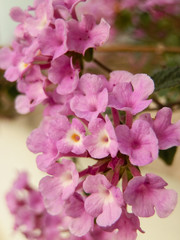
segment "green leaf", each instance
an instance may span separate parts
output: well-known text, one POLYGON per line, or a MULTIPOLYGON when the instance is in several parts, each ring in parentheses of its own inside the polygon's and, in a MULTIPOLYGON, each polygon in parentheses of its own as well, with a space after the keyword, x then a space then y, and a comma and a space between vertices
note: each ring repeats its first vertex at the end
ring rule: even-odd
POLYGON ((125 30, 132 25, 132 19, 131 12, 127 10, 123 10, 121 11, 116 15, 115 24, 116 28, 120 29, 121 30, 125 30))
POLYGON ((88 62, 92 61, 93 57, 93 48, 88 48, 90 49, 87 49, 84 56, 84 60, 88 62))
POLYGON ((132 178, 133 178, 133 176, 130 170, 129 169, 128 167, 126 170, 127 177, 129 182, 132 178))
POLYGON ((148 28, 151 23, 151 18, 150 14, 146 12, 142 12, 140 15, 140 22, 142 26, 146 28, 147 26, 148 28))
POLYGON ((158 91, 162 89, 170 88, 175 87, 180 85, 180 67, 178 66, 171 66, 157 72, 151 76, 154 81, 155 85, 155 91, 158 91))
POLYGON ((176 147, 172 147, 166 150, 160 150, 159 153, 159 157, 168 165, 172 165, 176 151, 177 151, 177 147, 175 146, 176 147))

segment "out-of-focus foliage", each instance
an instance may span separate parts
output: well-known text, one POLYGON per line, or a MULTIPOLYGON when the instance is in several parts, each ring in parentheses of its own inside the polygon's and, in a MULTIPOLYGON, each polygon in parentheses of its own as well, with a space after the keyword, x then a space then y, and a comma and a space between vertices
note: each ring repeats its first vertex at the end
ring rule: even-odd
POLYGON ((17 95, 18 95, 18 91, 16 89, 16 85, 15 83, 11 83, 6 81, 3 76, 4 73, 1 69, 0 72, 0 116, 11 117, 15 116, 16 114, 16 112, 14 108, 14 100, 17 95))
POLYGON ((148 12, 144 12, 136 10, 134 11, 123 10, 118 13, 116 17, 115 26, 118 30, 120 32, 124 34, 124 33, 128 33, 128 34, 131 38, 131 40, 135 40, 140 43, 141 42, 145 43, 154 44, 158 42, 160 42, 166 45, 172 46, 176 45, 176 46, 180 44, 180 34, 179 30, 180 26, 180 16, 176 16, 168 14, 169 13, 164 13, 161 17, 157 18, 152 17, 148 12))

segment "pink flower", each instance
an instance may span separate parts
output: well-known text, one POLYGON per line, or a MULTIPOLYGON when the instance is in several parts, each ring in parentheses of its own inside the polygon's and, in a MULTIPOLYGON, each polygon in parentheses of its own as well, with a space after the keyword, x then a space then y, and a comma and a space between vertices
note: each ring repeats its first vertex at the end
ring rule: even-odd
POLYGON ((77 170, 75 165, 71 160, 63 159, 60 164, 54 164, 48 172, 53 176, 47 176, 42 179, 41 180, 39 184, 39 189, 44 199, 44 202, 47 209, 49 213, 53 215, 57 215, 59 213, 63 211, 63 206, 64 200, 67 200, 75 191, 76 186, 78 185, 79 177, 77 170))
POLYGON ((38 4, 35 3, 34 5, 34 9, 35 17, 29 18, 28 17, 25 23, 26 27, 27 25, 27 30, 31 35, 35 37, 40 34, 42 30, 46 28, 51 22, 53 18, 54 10, 52 4, 52 0, 45 0, 40 2, 38 2, 38 4))
POLYGON ((71 10, 78 2, 82 2, 87 0, 53 0, 53 4, 54 8, 58 9, 56 8, 61 7, 63 7, 69 9, 71 12, 71 10))
POLYGON ((22 198, 18 197, 17 198, 18 192, 22 191, 23 192, 26 188, 28 189, 30 188, 28 180, 28 176, 26 172, 22 172, 18 174, 18 176, 14 182, 12 187, 10 191, 6 194, 6 201, 9 209, 11 213, 12 214, 16 214, 20 205, 22 206, 26 203, 25 202, 22 198))
POLYGON ((84 201, 81 195, 77 193, 76 193, 68 199, 65 204, 65 211, 68 217, 69 227, 70 232, 74 235, 79 237, 83 236, 88 233, 91 228, 93 228, 94 222, 94 218, 87 213, 84 208, 84 201))
POLYGON ((31 64, 31 60, 26 58, 28 57, 24 55, 23 50, 23 46, 18 43, 14 41, 13 44, 13 50, 7 49, 9 48, 4 48, 0 50, 0 68, 6 69, 4 76, 8 81, 13 82, 17 80, 20 77, 30 68, 31 64))
POLYGON ((69 124, 68 120, 65 116, 57 115, 53 116, 55 117, 45 117, 42 122, 39 128, 33 130, 27 140, 27 145, 30 151, 34 153, 38 153, 42 152, 42 154, 37 157, 37 164, 40 169, 44 171, 46 171, 49 166, 53 163, 55 162, 55 160, 59 158, 58 149, 57 151, 56 143, 65 133, 64 126, 68 125, 69 124))
POLYGON ((26 173, 20 173, 18 177, 15 181, 11 190, 6 196, 6 200, 9 208, 14 218, 14 230, 20 231, 28 239, 35 239, 44 240, 42 239, 51 240, 55 240, 59 239, 59 231, 58 226, 64 224, 60 216, 52 216, 48 214, 44 206, 42 197, 40 193, 32 188, 29 183, 26 173))
POLYGON ((16 7, 11 10, 10 14, 14 21, 20 22, 15 31, 17 37, 22 37, 25 35, 29 34, 34 37, 37 37, 41 32, 41 31, 49 25, 53 17, 53 13, 52 2, 51 0, 43 0, 45 1, 38 2, 38 4, 35 3, 33 8, 29 7, 28 11, 22 11, 20 8, 16 7), (30 10, 34 10, 34 16, 30 14, 29 15, 30 10))
POLYGON ((128 72, 124 71, 115 71, 111 73, 110 78, 110 88, 112 89, 110 93, 109 94, 109 101, 108 106, 113 107, 119 110, 132 112, 130 113, 134 115, 148 107, 152 100, 147 100, 148 96, 154 91, 154 85, 153 81, 148 75, 144 74, 136 74, 134 75, 128 72))
POLYGON ((116 6, 118 6, 117 0, 105 1, 107 0, 97 0, 99 1, 93 0, 89 0, 85 2, 85 3, 78 6, 77 11, 78 15, 83 14, 89 14, 93 15, 93 17, 97 20, 95 21, 100 21, 102 17, 103 18, 107 21, 107 22, 112 24, 113 26, 115 16, 115 12, 114 10, 116 6))
POLYGON ((18 95, 15 101, 15 107, 18 113, 25 114, 33 110, 34 110, 35 106, 39 105, 42 102, 47 98, 47 96, 44 91, 42 86, 43 84, 43 83, 39 81, 39 82, 37 81, 28 86, 27 90, 26 91, 26 95, 18 95))
POLYGON ((171 123, 172 114, 172 110, 169 108, 165 107, 163 108, 157 112, 155 119, 151 119, 150 114, 144 114, 139 117, 149 122, 151 125, 158 139, 159 148, 162 149, 167 149, 173 146, 179 146, 180 144, 180 121, 174 124, 171 123))
POLYGON ((85 135, 85 129, 83 125, 78 119, 74 118, 73 119, 71 124, 69 124, 69 125, 64 136, 59 140, 58 140, 56 144, 57 148, 61 153, 65 153, 72 152, 76 154, 81 154, 85 152, 86 150, 86 149, 83 142, 85 135))
POLYGON ((67 34, 67 29, 65 21, 62 19, 57 19, 55 22, 55 28, 50 27, 50 26, 44 29, 42 33, 38 36, 40 51, 41 49, 42 54, 49 56, 52 56, 54 60, 55 59, 62 55, 66 53, 68 49, 67 48, 66 42, 67 34), (51 38, 49 37, 50 35, 51 37, 51 38))
POLYGON ((123 83, 130 83, 132 79, 131 79, 133 76, 133 74, 127 71, 120 70, 122 71, 117 70, 116 71, 112 71, 110 74, 110 78, 109 83, 110 91, 113 91, 113 88, 117 86, 118 84, 123 83))
POLYGON ((138 218, 138 217, 131 213, 129 213, 124 209, 123 208, 122 214, 120 218, 116 224, 118 231, 119 232, 115 233, 116 237, 115 240, 117 239, 118 240, 120 239, 125 240, 136 240, 137 236, 137 230, 143 232, 140 227, 140 222, 138 218))
POLYGON ((69 94, 73 92, 76 88, 79 80, 79 68, 74 68, 72 61, 72 57, 71 59, 68 57, 64 55, 60 57, 51 62, 51 67, 48 72, 48 76, 50 81, 55 84, 59 84, 57 86, 57 93, 63 95, 69 94))
POLYGON ((26 30, 26 26, 25 23, 27 18, 31 18, 32 17, 28 11, 27 10, 23 11, 21 8, 17 7, 13 7, 10 12, 10 15, 12 19, 16 22, 17 22, 21 23, 16 27, 15 32, 16 37, 21 37, 23 38, 25 34, 26 30))
POLYGON ((71 109, 70 108, 70 100, 71 100, 73 95, 72 94, 64 95, 60 95, 56 92, 56 88, 54 91, 46 93, 48 94, 48 99, 46 101, 47 105, 44 111, 44 115, 46 116, 47 115, 52 116, 57 114, 66 115, 73 115, 73 113, 71 109))
POLYGON ((46 77, 41 73, 40 68, 38 65, 34 66, 27 72, 27 76, 24 77, 19 79, 17 83, 17 87, 19 92, 26 94, 24 95, 18 95, 15 101, 15 106, 17 111, 22 114, 25 114, 33 110, 34 110, 35 107, 46 99, 47 99, 47 96, 45 92, 45 83, 46 77))
POLYGON ((29 186, 28 179, 28 177, 27 172, 20 172, 18 175, 17 179, 14 181, 13 185, 13 189, 16 190, 20 190, 29 186))
POLYGON ((177 201, 177 193, 173 190, 168 190, 164 188, 168 184, 160 177, 153 174, 146 174, 146 176, 139 176, 135 177, 129 182, 127 187, 124 193, 124 198, 127 204, 131 205, 132 206, 132 210, 135 215, 142 217, 148 217, 153 216, 155 212, 154 207, 159 217, 167 217, 174 209, 176 205, 177 201))
POLYGON ((15 108, 18 113, 23 114, 27 114, 29 112, 34 110, 34 108, 31 104, 28 98, 26 97, 28 96, 23 95, 19 95, 16 97, 15 104, 15 108))
POLYGON ((13 60, 13 54, 11 50, 9 49, 11 48, 5 47, 3 48, 1 48, 0 51, 0 69, 4 69, 4 70, 8 68, 11 64, 13 60))
POLYGON ((76 18, 75 8, 78 3, 86 1, 87 0, 53 0, 53 5, 55 10, 59 10, 58 11, 63 18, 66 19, 70 18, 72 14, 72 17, 76 18))
POLYGON ((94 229, 90 231, 85 235, 81 237, 78 237, 73 235, 72 234, 68 240, 100 240, 98 239, 104 240, 108 240, 112 239, 114 240, 114 234, 110 232, 103 231, 101 227, 99 227, 96 223, 93 228, 94 229))
POLYGON ((100 23, 97 25, 92 15, 84 15, 82 18, 81 22, 79 22, 74 19, 69 20, 68 25, 67 43, 69 51, 73 51, 84 54, 87 49, 90 48, 94 48, 100 46, 108 40, 110 27, 108 23, 103 19, 101 19, 100 23))
POLYGON ((114 231, 112 234, 114 240, 120 240, 118 239, 125 240, 136 240, 137 236, 137 230, 138 230, 143 233, 144 233, 140 227, 140 222, 137 216, 132 213, 128 213, 126 209, 124 208, 122 208, 122 213, 118 221, 110 227, 109 228, 105 228, 106 231, 114 231))
POLYGON ((32 131, 31 135, 27 138, 27 145, 30 151, 37 153, 42 152, 42 155, 37 156, 37 163, 39 168, 44 171, 47 171, 48 167, 52 164, 61 156, 66 153, 72 152, 76 154, 81 154, 85 152, 85 148, 83 142, 84 137, 85 133, 85 129, 82 123, 77 119, 73 119, 71 124, 66 116, 58 114, 54 116, 46 116, 40 126, 40 127, 32 131))
POLYGON ((122 211, 123 199, 122 194, 119 188, 116 187, 111 185, 111 184, 104 175, 98 174, 94 176, 88 176, 84 182, 83 185, 84 190, 86 193, 90 193, 90 195, 86 198, 85 203, 85 210, 92 216, 96 218, 97 217, 96 221, 99 226, 105 227, 110 226, 118 220, 121 215, 122 211))
POLYGON ((34 213, 41 214, 44 210, 45 209, 44 206, 42 197, 40 192, 35 190, 31 190, 28 197, 27 202, 27 203, 32 210, 33 208, 34 213))
POLYGON ((27 12, 29 11, 23 11, 21 8, 17 7, 13 7, 12 9, 11 7, 10 15, 13 20, 17 22, 20 22, 21 23, 25 21, 27 17, 31 17, 31 15, 27 12))
POLYGON ((71 110, 75 113, 77 117, 83 118, 89 121, 96 118, 100 113, 105 111, 107 106, 108 100, 107 81, 105 77, 101 75, 90 74, 88 73, 83 75, 82 76, 79 81, 78 88, 79 92, 78 90, 75 95, 72 99, 70 103, 71 110))
POLYGON ((136 120, 133 124, 131 129, 130 129, 125 125, 121 125, 117 126, 116 130, 117 140, 118 138, 119 149, 122 153, 128 155, 131 163, 138 166, 143 166, 150 163, 158 157, 158 141, 155 134, 150 125, 146 121, 140 120, 136 120))
POLYGON ((84 142, 84 144, 91 156, 95 158, 102 158, 108 156, 109 154, 113 157, 115 157, 117 153, 118 149, 118 145, 114 129, 111 122, 106 114, 105 120, 98 118, 94 120, 89 123, 88 128, 91 133, 91 135, 86 136, 84 142))

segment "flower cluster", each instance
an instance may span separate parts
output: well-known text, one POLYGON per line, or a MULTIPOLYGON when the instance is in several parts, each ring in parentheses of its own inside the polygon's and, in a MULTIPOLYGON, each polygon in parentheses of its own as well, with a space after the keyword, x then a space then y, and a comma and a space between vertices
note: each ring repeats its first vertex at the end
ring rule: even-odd
POLYGON ((46 210, 44 206, 41 194, 36 190, 29 184, 28 177, 26 172, 21 172, 18 177, 15 181, 13 185, 11 190, 7 193, 6 198, 7 203, 10 211, 13 216, 14 214, 15 221, 14 226, 14 230, 19 230, 27 239, 50 240, 56 240, 59 235, 59 231, 58 228, 59 224, 62 224, 62 219, 58 216, 51 216, 46 210))
POLYGON ((108 39, 110 26, 103 18, 97 25, 95 18, 91 15, 82 15, 80 22, 77 18, 75 10, 76 5, 84 0, 63 1, 61 0, 40 0, 34 2, 34 6, 30 7, 24 12, 18 7, 13 8, 10 13, 13 20, 20 23, 15 30, 16 39, 12 42, 12 49, 4 47, 0 51, 0 68, 5 69, 5 78, 12 82, 17 80, 17 88, 22 94, 16 99, 16 108, 18 112, 24 114, 34 109, 35 106, 46 100, 54 101, 58 103, 65 102, 69 96, 77 87, 81 65, 81 59, 87 49, 100 46, 108 39), (58 86, 52 95, 49 90, 53 84, 58 86), (56 93, 60 94, 63 97, 56 97, 56 93), (44 70, 44 75, 40 70, 44 70))
POLYGON ((180 121, 174 124, 171 123, 172 111, 165 107, 158 111, 154 119, 147 113, 142 113, 133 122, 133 117, 145 109, 152 102, 147 97, 154 91, 153 79, 144 74, 138 74, 134 75, 125 71, 115 71, 110 74, 109 82, 104 76, 86 73, 80 77, 77 87, 69 99, 69 108, 70 116, 60 111, 51 111, 51 106, 46 109, 44 118, 39 128, 35 129, 27 139, 27 145, 30 150, 38 155, 36 160, 39 169, 49 174, 40 181, 39 189, 43 197, 46 209, 52 215, 62 214, 69 219, 68 230, 77 237, 87 236, 94 228, 94 222, 103 231, 111 232, 115 239, 136 239, 138 229, 142 232, 138 217, 151 217, 156 212, 161 217, 167 217, 175 207, 177 200, 177 192, 164 188, 167 184, 162 178, 153 174, 142 176, 139 167, 146 165, 157 159, 159 149, 167 149, 173 146, 180 145, 180 121), (94 159, 96 163, 88 168, 78 172, 75 164, 69 157, 81 157, 94 159), (112 122, 106 112, 107 108, 111 108, 113 117, 112 122), (127 205, 132 206, 132 213, 127 212, 127 205), (118 187, 120 182, 122 186, 122 190, 118 187), (122 117, 118 112, 126 114, 122 117))
POLYGON ((18 90, 23 94, 16 98, 16 108, 21 113, 28 113, 41 103, 45 104, 44 117, 39 127, 34 130, 27 139, 27 145, 30 151, 38 155, 36 159, 38 168, 48 174, 39 183, 39 193, 30 187, 25 174, 20 175, 7 197, 8 204, 11 212, 15 217, 15 229, 21 229, 28 239, 49 239, 58 240, 63 239, 62 233, 66 233, 65 239, 73 240, 80 239, 91 240, 96 239, 135 240, 137 236, 137 230, 141 231, 139 217, 150 217, 156 212, 161 217, 167 217, 173 210, 177 201, 177 195, 175 191, 166 189, 167 183, 160 177, 153 174, 142 176, 139 167, 146 165, 157 159, 159 149, 167 149, 171 147, 180 145, 180 121, 174 124, 171 123, 172 111, 165 107, 158 111, 154 119, 149 113, 140 113, 147 108, 151 102, 150 96, 154 90, 153 80, 146 74, 133 74, 126 71, 114 71, 110 73, 109 77, 90 73, 83 73, 83 61, 92 49, 102 45, 108 39, 110 26, 103 18, 98 24, 92 15, 82 15, 79 21, 75 9, 76 5, 84 0, 35 0, 34 5, 23 12, 20 8, 12 8, 11 17, 19 23, 15 32, 16 38, 12 45, 12 49, 4 48, 0 50, 0 67, 6 70, 4 75, 8 81, 17 81, 18 90), (96 163, 82 170, 77 169, 73 159, 83 158, 92 158, 96 163), (27 193, 20 199, 18 191, 27 193), (132 211, 128 212, 128 206, 132 206, 132 211))

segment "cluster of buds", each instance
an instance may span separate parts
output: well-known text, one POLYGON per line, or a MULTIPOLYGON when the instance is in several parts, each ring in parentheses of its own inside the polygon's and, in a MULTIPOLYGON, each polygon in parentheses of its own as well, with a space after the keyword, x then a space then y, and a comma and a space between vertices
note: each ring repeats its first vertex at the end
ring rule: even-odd
POLYGON ((89 73, 83 73, 83 62, 92 49, 102 45, 108 39, 110 26, 103 18, 98 24, 92 15, 83 15, 79 21, 76 14, 75 7, 80 2, 85 2, 85 0, 35 0, 34 5, 23 12, 20 8, 13 8, 10 15, 15 21, 20 22, 15 31, 16 38, 12 45, 12 49, 4 48, 0 50, 0 67, 6 70, 4 75, 8 81, 17 81, 17 88, 22 94, 16 98, 16 109, 23 114, 30 112, 40 103, 45 104, 44 117, 40 126, 31 133, 27 140, 27 146, 33 153, 38 154, 36 159, 38 168, 48 174, 39 182, 39 192, 32 189, 29 185, 25 174, 20 176, 7 197, 10 209, 16 220, 15 228, 21 230, 28 239, 48 239, 59 240, 64 238, 72 240, 81 239, 91 240, 96 239, 135 240, 137 236, 137 230, 141 231, 139 217, 151 217, 156 212, 161 217, 167 217, 173 210, 177 201, 177 195, 175 191, 166 189, 167 183, 160 177, 150 173, 142 176, 139 167, 146 165, 157 159, 159 149, 167 149, 171 147, 180 145, 180 121, 174 124, 171 123, 172 111, 165 107, 158 111, 154 119, 149 113, 142 113, 152 101, 148 98, 154 92, 154 84, 152 79, 145 74, 132 74, 126 71, 112 71, 108 77, 89 73), (85 169, 78 170, 73 159, 86 158, 91 158, 95 163, 85 169), (26 193, 24 197, 19 198, 18 191, 26 193), (132 206, 132 211, 128 212, 128 206, 132 206), (25 224, 25 229, 21 229, 25 224), (62 233, 66 233, 64 237, 62 233))

